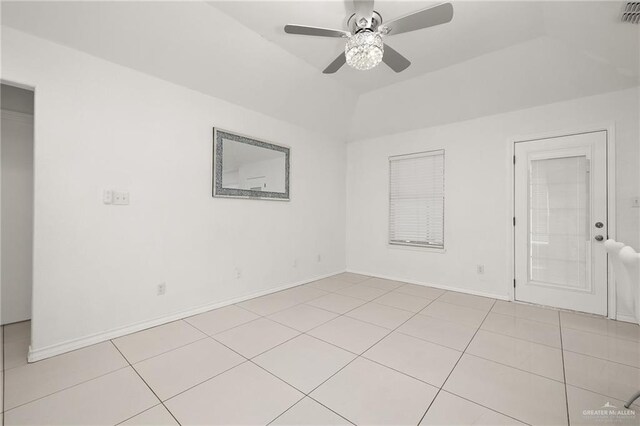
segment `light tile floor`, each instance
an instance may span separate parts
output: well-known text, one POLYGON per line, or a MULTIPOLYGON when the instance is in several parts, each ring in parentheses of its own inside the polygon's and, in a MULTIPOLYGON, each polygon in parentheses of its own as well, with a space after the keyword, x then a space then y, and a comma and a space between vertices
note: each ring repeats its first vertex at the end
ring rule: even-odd
POLYGON ((27 321, 2 328, 3 413, 5 425, 206 425, 305 425, 382 424, 391 425, 517 425, 640 424, 640 406, 633 407, 636 413, 623 410, 623 400, 640 388, 640 327, 601 318, 491 299, 347 273, 232 305, 31 364, 25 363, 31 325, 27 321))

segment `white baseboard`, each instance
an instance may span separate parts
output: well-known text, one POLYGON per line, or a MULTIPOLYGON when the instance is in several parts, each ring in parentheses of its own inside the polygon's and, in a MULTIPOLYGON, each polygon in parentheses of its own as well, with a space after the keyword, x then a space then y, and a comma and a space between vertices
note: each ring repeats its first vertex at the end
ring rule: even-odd
POLYGON ((638 324, 638 319, 636 319, 634 315, 617 314, 616 319, 616 320, 624 322, 630 322, 628 323, 638 324))
POLYGON ((390 280, 425 286, 464 293, 485 297, 509 301, 509 296, 501 295, 485 292, 445 285, 423 282, 401 278, 394 277, 353 270, 347 268, 347 272, 355 273, 368 276, 390 280))
POLYGON ((241 302, 250 299, 274 293, 335 275, 346 271, 341 269, 340 271, 315 277, 275 288, 261 291, 229 300, 218 302, 210 303, 197 307, 125 326, 103 332, 97 333, 41 348, 33 350, 30 345, 27 358, 28 362, 36 362, 57 355, 109 340, 146 329, 219 308, 241 302))
MULTIPOLYGON (((479 296, 488 297, 501 300, 510 301, 509 296, 500 295, 451 286, 429 283, 383 275, 349 269, 347 269, 347 272, 355 273, 363 275, 396 281, 419 285, 427 286, 447 290, 470 294, 479 296)), ((618 314, 615 319, 617 321, 633 323, 634 324, 638 324, 638 320, 632 315, 618 314)), ((527 305, 531 305, 533 304, 516 301, 512 301, 515 303, 522 303, 527 305)), ((572 312, 576 312, 557 308, 552 308, 563 311, 572 312)))

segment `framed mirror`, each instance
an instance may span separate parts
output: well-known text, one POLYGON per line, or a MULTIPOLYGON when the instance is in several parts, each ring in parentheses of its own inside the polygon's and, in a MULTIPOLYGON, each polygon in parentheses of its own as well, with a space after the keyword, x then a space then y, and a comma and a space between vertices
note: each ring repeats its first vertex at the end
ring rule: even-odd
POLYGON ((213 128, 214 146, 213 197, 228 197, 258 199, 289 200, 289 184, 290 148, 270 143, 217 128, 213 128))

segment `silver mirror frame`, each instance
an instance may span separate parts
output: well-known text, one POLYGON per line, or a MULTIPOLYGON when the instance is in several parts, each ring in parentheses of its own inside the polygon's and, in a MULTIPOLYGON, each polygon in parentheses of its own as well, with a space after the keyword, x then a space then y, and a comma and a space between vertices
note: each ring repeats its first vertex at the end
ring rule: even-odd
POLYGON ((290 201, 289 190, 290 156, 290 148, 245 136, 214 127, 213 132, 213 197, 258 199, 290 201), (223 138, 226 139, 259 147, 282 152, 285 154, 285 192, 254 191, 250 190, 230 188, 223 188, 222 183, 223 159, 223 138))

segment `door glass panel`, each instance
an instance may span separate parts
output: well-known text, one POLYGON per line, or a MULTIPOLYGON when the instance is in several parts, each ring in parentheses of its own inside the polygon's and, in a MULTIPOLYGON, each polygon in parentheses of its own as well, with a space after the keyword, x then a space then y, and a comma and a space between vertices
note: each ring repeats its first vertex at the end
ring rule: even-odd
POLYGON ((589 233, 587 227, 589 199, 589 162, 586 156, 573 156, 569 157, 531 160, 530 164, 529 185, 529 279, 535 283, 564 287, 575 290, 589 290, 588 267, 589 233))

